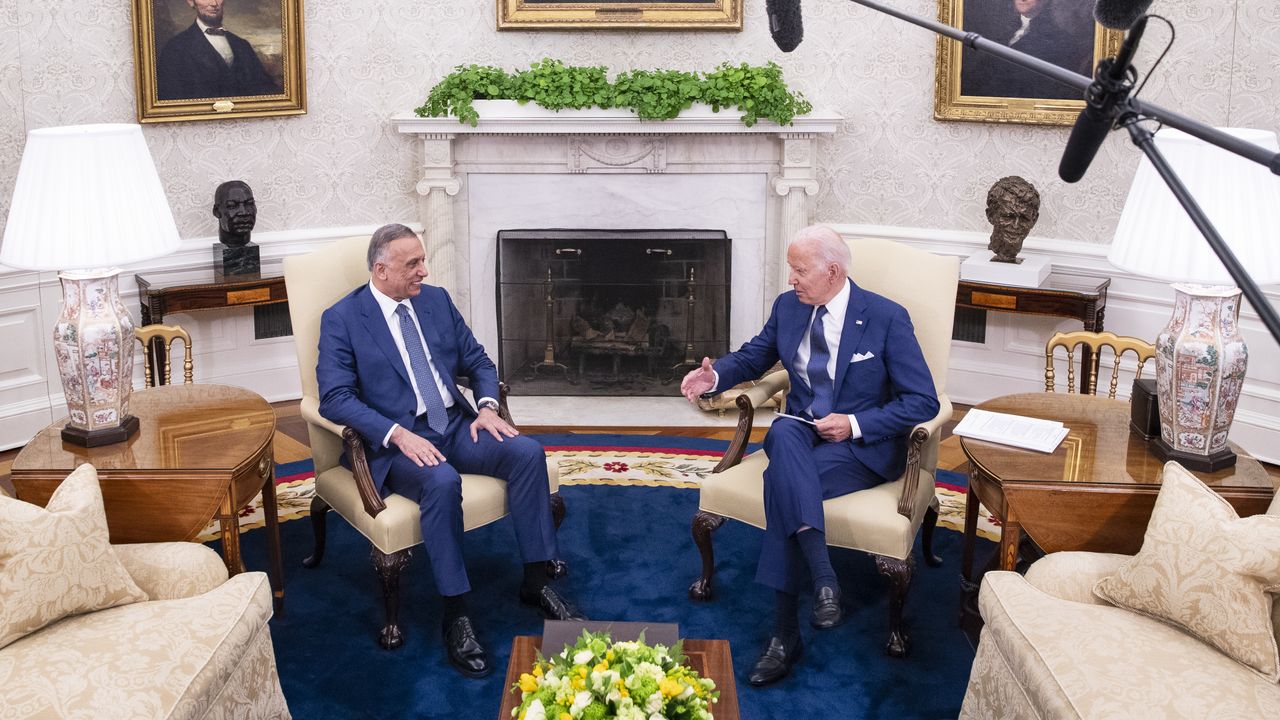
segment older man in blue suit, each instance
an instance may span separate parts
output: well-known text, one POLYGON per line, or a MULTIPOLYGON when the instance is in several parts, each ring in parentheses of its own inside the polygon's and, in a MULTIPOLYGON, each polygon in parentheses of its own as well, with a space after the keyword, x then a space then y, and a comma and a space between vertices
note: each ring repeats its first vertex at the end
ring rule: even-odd
POLYGON ((747 677, 752 685, 765 685, 785 677, 803 652, 798 619, 798 596, 806 566, 811 577, 814 601, 810 622, 817 629, 833 628, 844 620, 840 589, 826 547, 822 501, 894 480, 905 470, 907 434, 915 425, 935 417, 940 405, 907 310, 890 300, 858 287, 847 277, 851 251, 837 233, 828 227, 814 226, 801 230, 788 249, 790 291, 778 296, 764 329, 737 351, 712 363, 708 357, 682 381, 682 392, 690 401, 760 376, 780 360, 790 376, 787 408, 804 419, 777 418, 763 442, 769 461, 764 477, 764 496, 767 527, 759 561, 757 581, 776 590, 776 623, 764 650, 747 677))
POLYGON ((419 503, 424 543, 438 591, 444 596, 443 635, 450 662, 466 676, 481 677, 492 671, 489 659, 475 633, 466 605, 470 587, 462 555, 461 473, 479 473, 506 479, 509 506, 525 570, 518 596, 523 603, 539 607, 548 619, 580 619, 580 614, 546 583, 545 562, 556 557, 557 545, 551 513, 545 455, 540 443, 523 436, 497 414, 499 385, 495 367, 473 335, 445 290, 422 283, 427 275, 424 247, 412 229, 393 223, 375 231, 367 251, 371 282, 355 289, 322 314, 317 372, 323 417, 353 428, 361 435, 374 483, 383 494, 396 493, 419 503), (468 377, 479 405, 476 410, 457 389, 457 377, 468 377))

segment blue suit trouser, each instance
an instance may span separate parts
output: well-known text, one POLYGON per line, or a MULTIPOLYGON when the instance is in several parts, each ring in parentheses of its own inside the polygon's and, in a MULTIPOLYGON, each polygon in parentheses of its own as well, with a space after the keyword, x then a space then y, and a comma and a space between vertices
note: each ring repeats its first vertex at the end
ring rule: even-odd
POLYGON ((851 441, 831 442, 823 440, 812 426, 795 420, 777 418, 764 439, 764 448, 769 461, 764 473, 764 502, 767 527, 761 549, 756 578, 757 582, 784 592, 797 593, 801 590, 806 563, 795 535, 804 525, 826 533, 822 501, 879 485, 886 481, 856 459, 851 441))
POLYGON ((537 441, 523 435, 498 441, 485 430, 478 431, 478 440, 473 443, 470 436, 471 417, 459 411, 456 405, 449 409, 449 422, 444 434, 437 434, 428 427, 425 414, 417 418, 412 431, 433 443, 446 458, 446 462, 420 467, 401 453, 396 454, 384 483, 384 492, 394 492, 418 503, 423 540, 437 589, 444 596, 458 595, 471 590, 462 554, 463 527, 461 473, 489 475, 507 481, 507 501, 523 563, 538 562, 553 559, 558 553, 555 530, 550 510, 548 477, 544 449, 537 441))

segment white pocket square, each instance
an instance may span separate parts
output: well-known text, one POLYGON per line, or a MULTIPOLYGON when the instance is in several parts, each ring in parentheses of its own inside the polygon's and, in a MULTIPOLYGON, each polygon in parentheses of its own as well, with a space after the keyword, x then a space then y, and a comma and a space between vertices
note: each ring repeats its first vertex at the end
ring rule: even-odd
POLYGON ((865 353, 855 353, 852 358, 850 362, 855 363, 870 359, 875 357, 873 352, 869 351, 865 353))

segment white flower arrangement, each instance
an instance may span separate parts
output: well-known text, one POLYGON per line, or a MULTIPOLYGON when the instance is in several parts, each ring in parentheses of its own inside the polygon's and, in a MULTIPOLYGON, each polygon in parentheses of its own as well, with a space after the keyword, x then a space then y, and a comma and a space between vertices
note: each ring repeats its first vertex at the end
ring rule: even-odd
POLYGON ((584 632, 575 644, 549 659, 539 656, 531 672, 522 674, 511 692, 521 691, 522 702, 511 714, 517 720, 712 720, 711 707, 720 697, 713 680, 701 676, 684 663, 679 643, 672 650, 661 644, 649 646, 643 640, 612 643, 609 634, 584 632))

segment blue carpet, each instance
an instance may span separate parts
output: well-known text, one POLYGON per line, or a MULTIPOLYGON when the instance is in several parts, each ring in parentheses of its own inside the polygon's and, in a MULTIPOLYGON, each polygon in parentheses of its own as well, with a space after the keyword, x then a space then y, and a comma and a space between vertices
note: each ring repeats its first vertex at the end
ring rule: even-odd
MULTIPOLYGON (((716 596, 709 604, 688 602, 685 590, 700 566, 688 529, 697 504, 697 491, 672 488, 577 486, 561 488, 569 511, 560 532, 561 555, 570 563, 570 575, 557 585, 594 619, 676 621, 685 637, 728 638, 732 647, 742 717, 757 720, 804 715, 849 718, 940 718, 957 716, 974 653, 957 626, 960 534, 943 530, 936 532, 935 549, 947 562, 939 569, 919 563, 906 611, 914 649, 905 661, 888 658, 882 650, 887 634, 887 584, 867 555, 834 549, 832 558, 853 613, 843 626, 820 634, 805 625, 806 655, 794 676, 766 689, 751 688, 741 679, 757 655, 771 618, 772 594, 752 581, 761 531, 730 521, 715 534, 717 557, 716 596)), ((310 522, 303 520, 282 524, 287 608, 270 622, 282 684, 293 715, 299 718, 496 718, 512 636, 541 633, 541 617, 515 600, 520 574, 509 519, 467 534, 466 560, 474 586, 472 616, 496 668, 485 680, 464 680, 449 667, 439 640, 440 606, 424 553, 419 548, 401 582, 401 624, 407 640, 399 651, 382 651, 374 640, 383 615, 367 542, 338 517, 330 515, 328 550, 322 566, 310 571, 300 565, 312 546, 310 522)), ((266 534, 254 531, 243 535, 244 558, 251 569, 264 569, 266 534)), ((572 435, 571 443, 556 436, 539 436, 548 445, 612 444, 599 437, 572 435)), ((696 439, 693 449, 723 448, 725 443, 696 439)), ((684 439, 655 438, 662 447, 683 446, 684 439)), ((636 436, 625 436, 626 445, 639 446, 636 436)))

